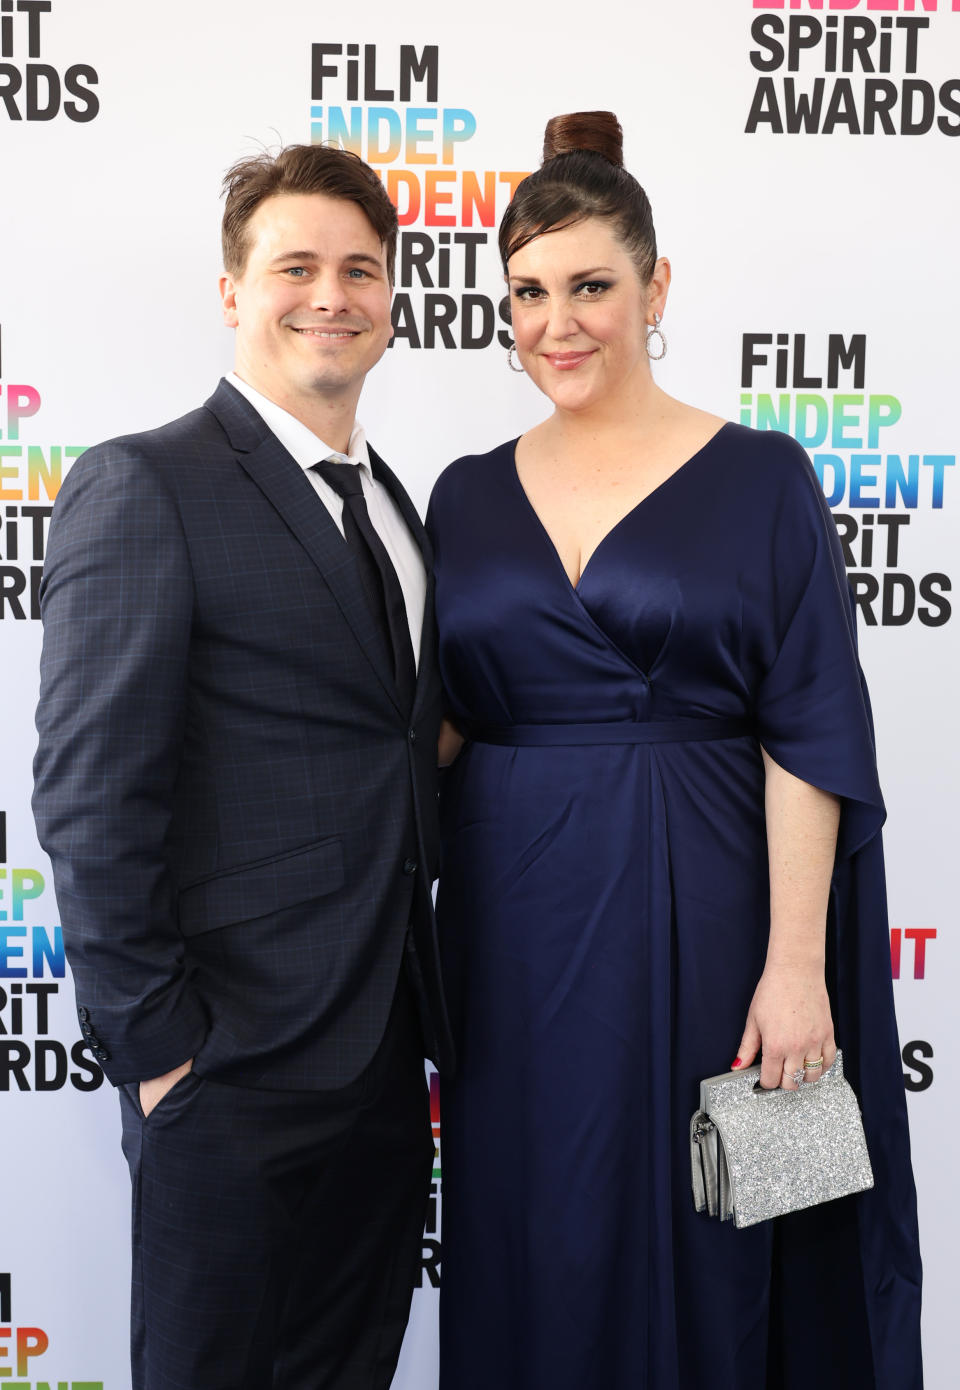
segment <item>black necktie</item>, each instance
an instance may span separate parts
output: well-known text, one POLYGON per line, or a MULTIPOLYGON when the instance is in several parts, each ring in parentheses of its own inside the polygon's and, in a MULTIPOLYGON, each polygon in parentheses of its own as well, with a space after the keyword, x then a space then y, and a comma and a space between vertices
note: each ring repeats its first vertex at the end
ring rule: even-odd
POLYGON ((404 709, 412 708, 416 684, 416 670, 405 603, 398 576, 380 537, 371 522, 362 490, 360 466, 326 459, 312 466, 342 498, 344 503, 342 519, 345 537, 359 565, 365 589, 392 652, 396 684, 404 709))

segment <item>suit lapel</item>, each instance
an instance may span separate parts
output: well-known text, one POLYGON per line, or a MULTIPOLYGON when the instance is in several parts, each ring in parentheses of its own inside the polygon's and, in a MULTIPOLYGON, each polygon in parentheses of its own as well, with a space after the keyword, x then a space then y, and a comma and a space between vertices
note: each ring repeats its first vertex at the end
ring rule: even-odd
POLYGON ((387 489, 401 514, 421 552, 428 577, 432 574, 433 564, 433 553, 431 543, 418 513, 407 493, 397 477, 368 443, 368 451, 374 476, 387 489))
POLYGON ((392 702, 402 714, 390 656, 374 614, 370 611, 356 562, 341 534, 300 467, 279 442, 251 404, 228 383, 223 380, 206 405, 227 433, 240 465, 280 515, 322 575, 339 608, 392 702))
POLYGON ((418 709, 428 682, 427 678, 436 660, 436 645, 434 611, 434 596, 435 582, 432 544, 414 505, 397 477, 368 443, 371 466, 375 478, 387 489, 420 550, 426 572, 426 590, 422 626, 414 710, 418 709))
POLYGON ((420 659, 418 665, 418 677, 414 708, 418 711, 426 691, 431 683, 431 673, 436 669, 437 655, 437 641, 435 611, 435 577, 432 569, 428 572, 421 640, 420 659))

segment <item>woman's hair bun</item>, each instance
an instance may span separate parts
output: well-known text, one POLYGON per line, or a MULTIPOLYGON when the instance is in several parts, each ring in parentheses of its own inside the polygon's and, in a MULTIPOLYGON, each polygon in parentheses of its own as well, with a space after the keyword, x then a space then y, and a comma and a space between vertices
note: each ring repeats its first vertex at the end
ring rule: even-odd
POLYGON ((544 162, 556 156, 578 152, 598 153, 617 167, 623 167, 623 135, 621 126, 614 113, 605 111, 570 113, 549 119, 544 133, 543 156, 544 162))

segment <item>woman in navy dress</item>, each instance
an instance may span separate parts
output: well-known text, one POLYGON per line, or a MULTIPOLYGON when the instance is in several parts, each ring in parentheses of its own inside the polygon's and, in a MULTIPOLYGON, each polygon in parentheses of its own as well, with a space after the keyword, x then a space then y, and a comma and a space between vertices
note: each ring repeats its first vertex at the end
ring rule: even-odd
POLYGON ((901 1067, 893 1010, 880 835, 883 812, 844 567, 831 516, 803 449, 786 436, 737 427, 668 398, 653 382, 648 355, 660 356, 670 267, 657 253, 648 199, 622 165, 619 124, 606 112, 551 121, 542 169, 520 185, 499 233, 519 362, 553 404, 552 416, 518 440, 449 466, 431 498, 442 665, 453 722, 467 741, 446 776, 445 856, 438 911, 461 1069, 442 1093, 444 1183, 441 1390, 896 1390, 919 1390, 919 1260, 901 1067), (761 1057, 764 1087, 814 1084, 836 1055, 835 1033, 863 1111, 876 1182, 874 1191, 742 1231, 693 1212, 687 1128, 702 1078, 761 1057))

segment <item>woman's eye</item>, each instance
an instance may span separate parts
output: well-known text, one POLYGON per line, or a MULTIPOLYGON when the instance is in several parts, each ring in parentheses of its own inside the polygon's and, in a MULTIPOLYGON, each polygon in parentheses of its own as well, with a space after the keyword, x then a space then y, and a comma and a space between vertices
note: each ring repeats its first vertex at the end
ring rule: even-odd
POLYGON ((587 298, 593 298, 598 297, 606 290, 610 288, 609 282, 600 281, 584 282, 577 287, 576 293, 582 297, 587 298))
POLYGON ((542 288, 535 286, 525 286, 516 288, 513 292, 515 297, 522 302, 532 302, 542 297, 543 293, 542 288))

